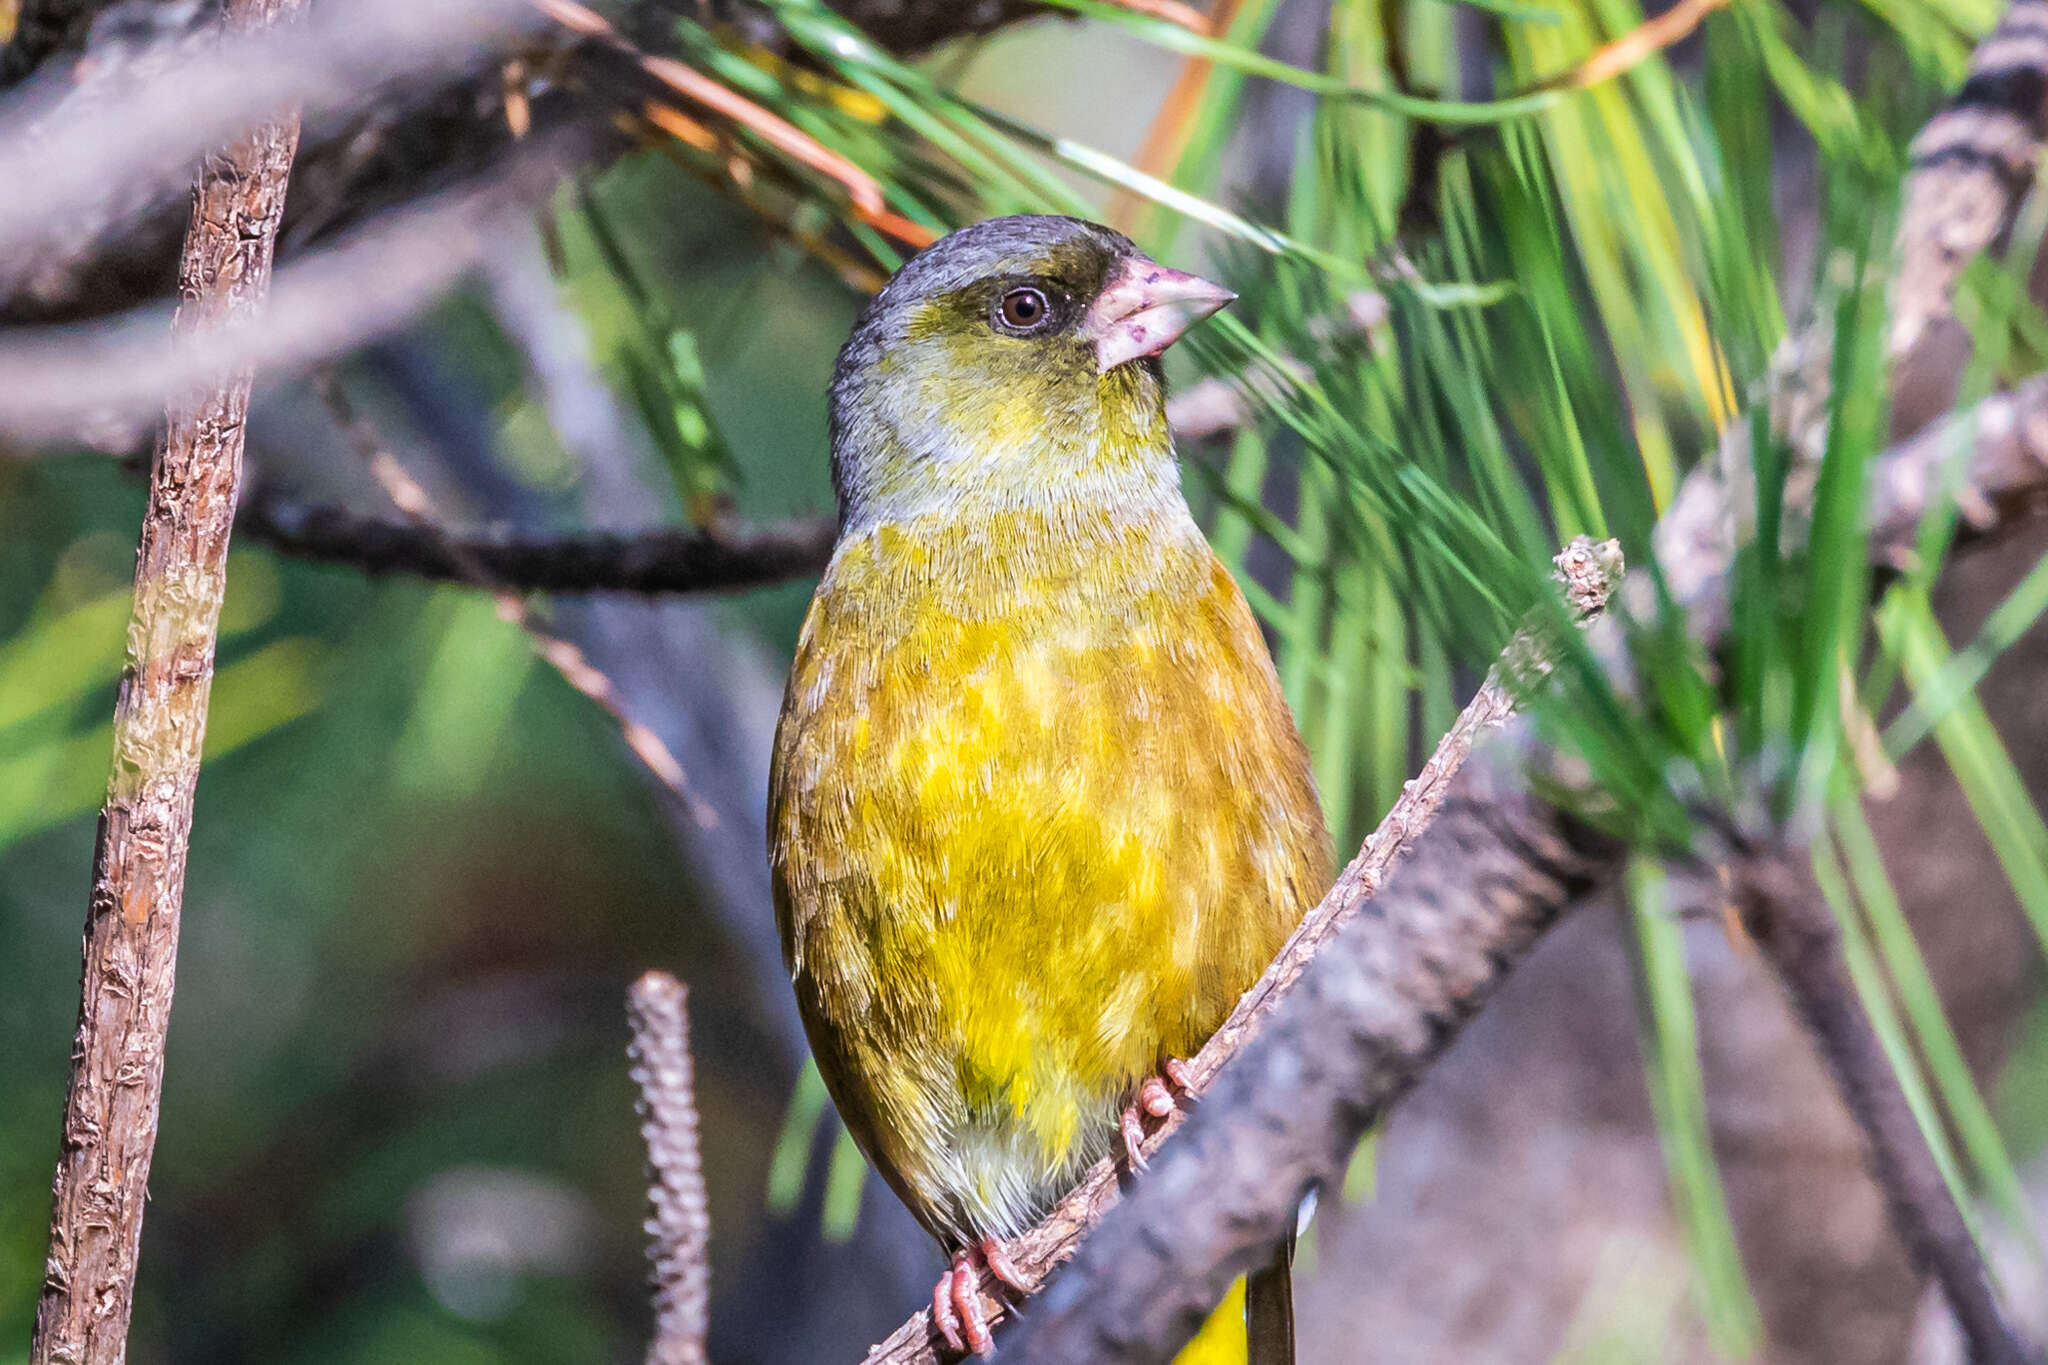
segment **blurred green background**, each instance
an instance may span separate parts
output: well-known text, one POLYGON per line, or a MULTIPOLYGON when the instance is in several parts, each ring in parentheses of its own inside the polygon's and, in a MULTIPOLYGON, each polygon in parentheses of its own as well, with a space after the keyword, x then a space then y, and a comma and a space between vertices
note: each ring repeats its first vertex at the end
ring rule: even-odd
MULTIPOLYGON (((1177 386, 1306 358, 1288 383, 1257 389, 1251 425, 1185 449, 1190 494, 1264 616, 1342 844, 1370 829, 1542 586, 1551 550, 1577 531, 1616 536, 1641 564, 1651 522, 1758 385, 1780 340, 1816 316, 1845 356, 1880 334, 1885 246, 1907 139, 1956 84, 1994 5, 1733 2, 1620 77, 1570 95, 1570 72, 1650 17, 1631 0, 1452 5, 1430 0, 1250 0, 1225 7, 1229 59, 1104 5, 949 42, 901 67, 831 49, 828 11, 782 0, 783 58, 695 13, 627 9, 620 24, 755 96, 877 176, 894 211, 929 227, 1024 207, 1115 214, 1166 260, 1229 278, 1245 303, 1172 363, 1177 386), (1538 92, 1524 112, 1363 101, 1357 91, 1465 103, 1538 92), (1182 111, 1177 151, 1144 153, 1163 101, 1182 111), (1373 320, 1330 325, 1370 292, 1373 320), (1191 88, 1190 51, 1219 65, 1191 88)), ((775 955, 760 832, 767 738, 808 583, 669 603, 561 601, 547 610, 672 747, 719 824, 697 829, 484 594, 301 562, 251 544, 234 553, 190 867, 176 1009, 131 1349, 135 1362, 593 1361, 637 1359, 646 1334, 641 1161, 624 1058, 626 983, 659 966, 690 984, 712 1221, 717 1361, 850 1360, 928 1295, 938 1256, 821 1115, 775 955)), ((1303 1248, 1304 1360, 1912 1360, 1917 1280, 1871 1214, 1854 1147, 1753 958, 1713 926, 1676 921, 1639 876, 1635 901, 1580 913, 1362 1156, 1303 1248)), ((837 346, 892 248, 831 189, 748 142, 706 156, 659 141, 564 189, 473 287, 340 365, 339 378, 456 524, 552 529, 829 514, 823 395, 837 346)), ((2048 922, 2048 714, 2033 702, 2039 603, 1998 637, 1982 687, 1944 704, 1936 741, 1898 752, 1903 793, 1872 803, 1869 841, 1840 736, 1901 706, 1892 660, 1961 642, 2042 560, 2035 543, 1886 585, 1904 634, 1866 644, 1861 550, 1783 564, 1785 599, 1745 604, 1750 689, 1586 739, 1646 763, 1646 813, 1681 776, 1717 793, 1758 773, 1850 867, 1839 911, 1875 939, 1866 981, 1958 1189, 2025 1245, 2048 1131, 2048 1015, 2037 1002, 2037 931, 2048 922), (1825 634, 1824 586, 1853 576, 1855 628, 1825 634)), ((143 488, 132 458, 0 447, 0 1364, 27 1356, 76 997, 78 947, 143 488)), ((264 379, 249 439, 253 479, 296 500, 388 510, 302 379, 264 379)), ((1985 384, 2030 371, 2043 334, 2021 261, 1979 271, 1965 295, 1985 384)), ((1844 364, 1836 415, 1883 408, 1882 375, 1844 364)), ((2010 1292, 2040 1279, 2039 1249, 2022 1246, 2010 1292)), ((1868 421, 1849 457, 1874 459, 1883 432, 1868 421)))

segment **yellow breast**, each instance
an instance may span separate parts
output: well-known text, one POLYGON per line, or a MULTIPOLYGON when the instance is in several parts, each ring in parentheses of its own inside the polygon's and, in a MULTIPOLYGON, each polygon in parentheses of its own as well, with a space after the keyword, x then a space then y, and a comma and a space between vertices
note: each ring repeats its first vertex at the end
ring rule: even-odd
POLYGON ((855 1137, 929 1227, 951 1240, 1021 1231, 1109 1144, 1118 1108, 1165 1057, 1189 1055, 1222 1019, 1325 885, 1330 856, 1305 757, 1249 609, 1184 513, 1135 521, 1067 509, 964 525, 932 519, 882 526, 841 545, 805 623, 779 733, 771 793, 771 852, 785 949, 820 1066, 855 1137))

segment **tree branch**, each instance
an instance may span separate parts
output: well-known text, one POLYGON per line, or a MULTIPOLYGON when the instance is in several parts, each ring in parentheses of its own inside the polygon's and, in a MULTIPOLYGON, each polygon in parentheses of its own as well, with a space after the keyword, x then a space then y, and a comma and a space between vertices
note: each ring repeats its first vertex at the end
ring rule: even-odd
POLYGON ((1066 1275, 1035 1303, 1006 1351, 1017 1361, 1156 1361, 1191 1336, 1213 1304, 1291 1226, 1301 1198, 1338 1177, 1364 1131, 1419 1077, 1562 910, 1612 871, 1621 861, 1621 847, 1530 794, 1523 773, 1541 760, 1526 722, 1513 722, 1483 748, 1451 783, 1441 809, 1382 892, 1331 936, 1266 1022, 1198 1104, 1179 1140, 1167 1145, 1121 1209, 1094 1234, 1066 1275))
POLYGON ((245 502, 237 518, 244 535, 287 555, 356 568, 371 574, 407 574, 438 581, 471 582, 465 564, 477 565, 492 586, 524 592, 674 594, 740 589, 816 575, 828 560, 837 527, 829 518, 726 531, 689 528, 532 538, 484 533, 469 535, 366 516, 331 506, 308 506, 260 491, 245 502))
POLYGON ((1746 930, 1769 960, 1794 1007, 1818 1043, 1846 1105, 1869 1141, 1872 1161, 1891 1206, 1892 1217, 1915 1263, 1939 1281, 1977 1365, 2033 1365, 2033 1357, 2004 1318, 1969 1228, 1927 1146, 1894 1071, 1846 973, 1840 949, 1840 928, 1788 848, 1747 849, 1732 863, 1734 899, 1746 930))
POLYGON ((650 1217, 647 1223, 655 1307, 655 1330, 646 1357, 647 1365, 704 1365, 709 1302, 707 1197, 702 1173, 685 988, 672 974, 651 970, 632 984, 628 998, 633 1079, 640 1089, 641 1132, 648 1149, 650 1217))
MULTIPOLYGON (((141 533, 127 659, 115 712, 113 766, 99 828, 84 949, 80 1014, 53 1197, 50 1249, 29 1358, 37 1365, 117 1365, 124 1359, 149 1169, 156 1135, 187 853, 252 376, 245 367, 169 408, 167 430, 158 448, 141 533)), ((299 125, 296 111, 257 129, 206 160, 197 181, 183 262, 177 332, 188 339, 216 330, 256 309, 265 293, 299 125)), ((301 8, 304 0, 230 0, 226 15, 232 28, 258 29, 301 8)))

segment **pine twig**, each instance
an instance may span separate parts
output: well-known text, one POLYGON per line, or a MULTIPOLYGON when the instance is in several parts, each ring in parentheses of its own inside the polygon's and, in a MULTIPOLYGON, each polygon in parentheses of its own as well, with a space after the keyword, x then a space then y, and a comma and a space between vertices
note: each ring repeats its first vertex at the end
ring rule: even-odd
MULTIPOLYGON (((34 1365, 118 1365, 124 1360, 149 1171, 156 1137, 189 841, 253 372, 239 367, 171 407, 155 458, 140 539, 128 652, 114 716, 112 773, 99 825, 85 938, 80 1010, 53 1197, 50 1245, 29 1357, 34 1365)), ((180 275, 181 306, 173 328, 184 338, 200 337, 256 310, 268 289, 276 236, 300 128, 297 112, 278 116, 205 159, 196 184, 180 275)), ((303 8, 303 0, 230 0, 225 17, 233 30, 272 26, 303 8)))
POLYGON ((709 1231, 708 1206, 701 1165, 685 987, 668 972, 649 971, 632 984, 628 997, 632 1077, 641 1092, 636 1107, 648 1153, 650 1218, 647 1223, 655 1309, 655 1329, 646 1357, 647 1365, 702 1365, 706 1358, 709 1286, 707 1251, 709 1231))
MULTIPOLYGON (((1246 1045, 1328 941, 1379 891, 1420 832, 1437 817, 1475 745, 1514 714, 1514 683, 1504 675, 1530 672, 1529 658, 1542 652, 1534 634, 1524 631, 1503 654, 1504 668, 1495 669, 1323 900, 1305 916, 1267 970, 1185 1068, 1190 1091, 1198 1097, 1246 1045)), ((1118 1165, 1105 1159, 1097 1163, 1041 1223, 1005 1248, 1021 1277, 1033 1291, 1077 1251, 1084 1236, 1119 1200, 1118 1165)), ((1585 620, 1597 618, 1620 575, 1619 546, 1579 537, 1557 557, 1558 578, 1570 607, 1585 620)), ((864 1365, 939 1365, 944 1342, 933 1331, 929 1310, 924 1308, 866 1356, 864 1365)), ((1012 1311, 1002 1287, 983 1271, 976 1288, 991 1324, 1012 1311)), ((1148 1160, 1184 1122, 1186 1109, 1179 1109, 1146 1135, 1140 1151, 1148 1160)))
POLYGON ((1770 962, 1795 1009, 1815 1039, 1849 1111, 1868 1140, 1874 1171, 1890 1205, 1893 1222, 1915 1263, 1939 1282, 1977 1365, 2039 1365, 2002 1312, 1972 1234, 1937 1167, 1894 1071, 1847 975, 1840 947, 1840 930, 1809 880, 1796 869, 1790 851, 1764 848, 1735 859, 1732 870, 1736 907, 1745 929, 1770 962))

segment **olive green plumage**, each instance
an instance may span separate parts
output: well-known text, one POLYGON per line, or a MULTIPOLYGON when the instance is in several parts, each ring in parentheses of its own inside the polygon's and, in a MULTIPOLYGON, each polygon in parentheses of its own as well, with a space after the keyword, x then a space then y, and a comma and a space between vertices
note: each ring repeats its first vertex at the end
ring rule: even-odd
POLYGON ((907 264, 867 309, 842 353, 832 392, 832 445, 843 532, 803 627, 778 733, 771 785, 770 837, 778 920, 798 999, 825 1081, 856 1140, 922 1222, 951 1248, 1024 1230, 1113 1144, 1119 1112, 1166 1059, 1193 1054, 1327 886, 1330 854, 1306 759, 1251 612, 1193 521, 1179 487, 1156 351, 1224 294, 1154 265, 1117 233, 1072 218, 997 219, 955 233, 907 264))

